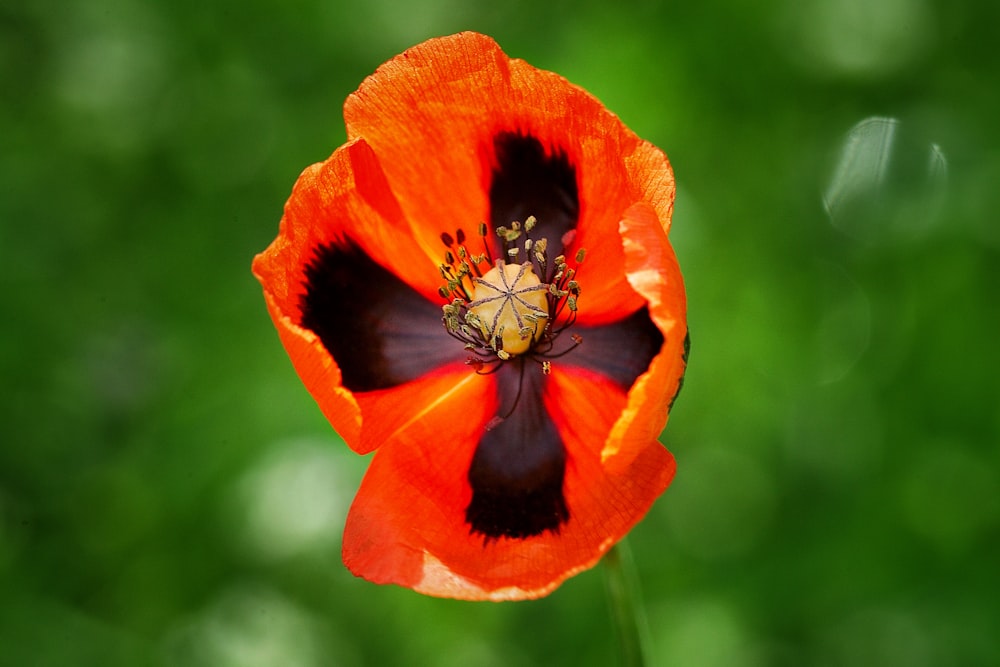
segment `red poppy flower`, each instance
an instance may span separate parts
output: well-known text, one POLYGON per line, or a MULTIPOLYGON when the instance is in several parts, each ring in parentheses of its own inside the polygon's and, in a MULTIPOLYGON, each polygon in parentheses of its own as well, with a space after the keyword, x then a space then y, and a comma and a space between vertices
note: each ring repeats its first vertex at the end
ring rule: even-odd
POLYGON ((326 161, 306 169, 293 189, 276 240, 253 261, 271 315, 295 368, 333 426, 356 453, 376 452, 347 517, 342 556, 350 571, 377 583, 395 583, 432 595, 471 599, 516 599, 543 596, 573 574, 590 567, 643 516, 674 475, 674 458, 657 440, 682 380, 686 359, 685 297, 679 268, 667 237, 674 196, 674 178, 664 153, 634 135, 592 96, 558 76, 509 57, 487 36, 467 33, 424 42, 385 63, 345 101, 348 141, 326 161))

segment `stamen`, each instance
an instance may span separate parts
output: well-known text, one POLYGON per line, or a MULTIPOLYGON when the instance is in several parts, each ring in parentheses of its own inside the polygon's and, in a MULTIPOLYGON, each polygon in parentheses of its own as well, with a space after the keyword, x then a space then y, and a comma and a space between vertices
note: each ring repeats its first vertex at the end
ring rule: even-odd
MULTIPOLYGON (((564 254, 549 260, 547 238, 532 238, 531 232, 538 228, 538 220, 531 215, 522 222, 516 221, 494 229, 505 258, 494 261, 486 223, 481 222, 476 226, 483 245, 483 252, 474 255, 465 244, 467 237, 462 228, 453 234, 442 232, 441 239, 447 250, 439 270, 446 284, 439 288, 439 295, 451 302, 444 306, 442 320, 448 333, 474 354, 467 362, 478 373, 493 373, 502 364, 524 354, 530 354, 546 374, 551 372, 551 360, 570 352, 583 341, 574 335, 571 347, 560 346, 557 353, 555 342, 559 335, 576 322, 581 287, 576 278, 578 267, 585 257, 583 248, 574 253, 574 266, 570 266, 564 254)), ((571 243, 575 235, 568 234, 562 239, 564 247, 571 243)))

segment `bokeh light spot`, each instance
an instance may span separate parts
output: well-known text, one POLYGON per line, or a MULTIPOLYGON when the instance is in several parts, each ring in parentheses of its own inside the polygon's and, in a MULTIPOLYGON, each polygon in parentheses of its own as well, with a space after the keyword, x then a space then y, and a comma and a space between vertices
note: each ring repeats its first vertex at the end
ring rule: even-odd
POLYGON ((793 0, 786 5, 785 24, 787 31, 785 38, 789 53, 815 70, 831 75, 848 76, 866 79, 882 77, 893 73, 915 61, 930 44, 932 15, 926 0, 793 0))
POLYGON ((324 627, 321 639, 319 625, 306 611, 274 589, 257 584, 241 583, 224 591, 203 610, 168 633, 163 652, 166 664, 172 667, 316 667, 322 665, 345 665, 358 664, 352 649, 344 642, 332 641, 331 628, 324 627), (336 654, 330 654, 331 645, 336 649, 336 654))
POLYGON ((237 537, 256 556, 265 560, 280 559, 312 550, 332 551, 339 543, 352 491, 357 484, 343 469, 339 443, 305 439, 276 442, 265 456, 238 482, 232 502, 234 510, 230 513, 239 518, 237 537))
POLYGON ((823 202, 832 225, 854 239, 871 243, 892 243, 920 238, 940 221, 947 191, 948 162, 942 147, 919 136, 915 130, 890 117, 868 117, 855 124, 846 134, 840 147, 839 157, 824 195, 823 202))

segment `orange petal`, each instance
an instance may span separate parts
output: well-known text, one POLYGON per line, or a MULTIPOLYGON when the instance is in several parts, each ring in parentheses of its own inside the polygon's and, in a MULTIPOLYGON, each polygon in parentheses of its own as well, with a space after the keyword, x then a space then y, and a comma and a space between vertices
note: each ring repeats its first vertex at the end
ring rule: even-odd
MULTIPOLYGON (((281 341, 304 385, 316 401, 324 415, 344 441, 355 448, 360 447, 362 418, 361 412, 353 394, 341 386, 341 373, 333 359, 315 334, 301 327, 282 309, 279 296, 265 287, 265 298, 269 313, 278 331, 281 341)), ((275 290, 280 291, 284 286, 276 285, 275 290)))
POLYGON ((496 407, 491 403, 462 401, 470 410, 445 438, 435 434, 431 426, 412 431, 412 438, 378 449, 351 510, 345 531, 344 560, 353 573, 379 583, 395 583, 431 595, 477 600, 506 600, 532 598, 547 594, 567 578, 590 567, 642 517, 671 480, 675 469, 672 455, 653 439, 644 450, 609 462, 602 459, 602 444, 626 405, 626 395, 610 381, 587 371, 569 369, 566 373, 555 369, 544 400, 563 436, 568 454, 565 489, 571 517, 556 535, 550 532, 526 539, 502 538, 488 541, 471 533, 464 514, 472 495, 466 477, 484 421, 496 407))
POLYGON ((395 431, 396 437, 376 452, 354 500, 346 522, 343 545, 344 562, 353 573, 377 583, 393 583, 415 588, 422 578, 424 556, 430 546, 470 540, 463 513, 471 498, 471 490, 466 478, 475 446, 486 424, 496 409, 493 377, 466 372, 463 378, 452 378, 448 400, 432 402, 420 415, 409 413, 407 423, 395 431))
POLYGON ((319 244, 343 243, 349 238, 378 263, 388 269, 430 300, 439 301, 437 290, 441 282, 438 270, 439 257, 423 256, 417 251, 402 211, 386 180, 382 167, 365 140, 354 140, 337 149, 325 162, 309 166, 299 177, 287 202, 277 237, 267 249, 254 259, 253 271, 282 311, 288 314, 298 314, 299 300, 303 292, 303 271, 319 244))
MULTIPOLYGON (((341 386, 340 373, 334 360, 313 333, 298 326, 280 311, 271 295, 266 292, 265 297, 271 315, 276 324, 280 337, 304 384, 316 400, 323 413, 347 444, 359 454, 367 454, 381 445, 401 439, 419 422, 432 433, 447 433, 451 423, 466 420, 470 404, 489 405, 492 396, 484 393, 472 395, 464 383, 470 378, 479 378, 463 364, 456 364, 396 387, 373 392, 353 393, 341 386)), ((480 430, 487 421, 485 417, 479 425, 480 430)), ((481 383, 477 386, 480 391, 486 390, 481 383)))
MULTIPOLYGON (((436 292, 440 279, 434 262, 413 253, 412 242, 398 206, 387 185, 373 153, 364 141, 356 140, 340 148, 326 162, 308 167, 299 178, 287 203, 278 238, 252 262, 254 273, 263 286, 269 312, 297 372, 327 418, 348 444, 360 451, 369 451, 392 427, 393 419, 381 420, 381 414, 372 407, 380 403, 370 400, 360 401, 342 386, 340 369, 314 333, 300 326, 300 300, 304 291, 304 270, 319 245, 333 243, 342 243, 348 238, 428 298, 438 299, 436 292)), ((422 380, 409 386, 383 391, 386 406, 416 405, 424 385, 422 380)), ((426 379, 436 389, 438 380, 426 379)))
POLYGON ((387 180, 414 228, 413 234, 424 253, 436 254, 440 247, 439 233, 462 227, 469 231, 488 217, 486 170, 481 153, 491 136, 491 119, 500 111, 502 100, 490 99, 489 93, 503 88, 506 75, 505 57, 488 37, 468 33, 431 40, 408 50, 379 67, 345 102, 344 113, 349 138, 362 137, 369 143, 385 167, 387 180))
MULTIPOLYGON (((489 406, 493 395, 487 389, 491 386, 462 363, 456 363, 402 385, 385 390, 357 393, 354 397, 365 419, 359 445, 355 450, 364 455, 384 444, 400 441, 411 442, 416 438, 416 433, 425 434, 429 444, 444 438, 455 439, 453 422, 466 422, 482 405, 489 406)), ((483 418, 479 425, 480 431, 488 418, 483 418)))
MULTIPOLYGON (((578 279, 584 291, 581 296, 578 320, 581 324, 596 325, 620 318, 641 306, 643 300, 626 279, 626 261, 620 224, 632 206, 643 202, 656 218, 665 238, 670 226, 675 192, 673 172, 665 155, 659 149, 645 141, 640 141, 633 152, 623 156, 625 173, 616 177, 626 179, 627 185, 622 188, 618 197, 602 197, 599 191, 589 193, 587 200, 582 193, 580 200, 600 207, 600 224, 581 224, 574 246, 585 248, 589 254, 580 268, 578 279)), ((608 175, 616 169, 614 164, 605 166, 604 174, 608 175)))
POLYGON ((622 456, 627 460, 645 447, 649 441, 658 437, 666 424, 671 404, 680 389, 686 367, 687 343, 686 301, 682 277, 673 251, 656 211, 651 205, 643 203, 629 208, 621 224, 626 260, 626 276, 633 289, 647 301, 651 318, 664 336, 664 342, 660 352, 653 360, 648 371, 639 377, 629 392, 628 403, 605 444, 602 458, 607 460, 622 456))
POLYGON ((632 393, 626 394, 607 378, 579 368, 553 365, 551 390, 545 402, 560 428, 571 462, 567 469, 566 487, 567 501, 570 507, 572 532, 582 534, 581 547, 591 550, 593 562, 632 528, 644 515, 673 479, 675 468, 674 458, 656 439, 656 435, 635 446, 628 456, 608 457, 605 443, 619 423, 625 420, 632 393))
POLYGON ((581 246, 594 254, 579 277, 588 299, 581 308, 581 322, 596 325, 617 319, 639 308, 642 302, 624 283, 624 261, 618 227, 624 211, 635 202, 648 201, 668 225, 674 190, 673 174, 664 154, 639 138, 593 96, 554 73, 539 70, 520 60, 508 58, 491 38, 475 33, 463 33, 427 41, 386 62, 345 102, 345 116, 349 137, 363 137, 372 146, 424 252, 434 256, 440 247, 439 233, 458 226, 471 227, 490 218, 488 194, 494 157, 493 138, 504 131, 531 135, 551 150, 564 151, 576 170, 581 208, 576 237, 565 252, 568 258, 581 246))

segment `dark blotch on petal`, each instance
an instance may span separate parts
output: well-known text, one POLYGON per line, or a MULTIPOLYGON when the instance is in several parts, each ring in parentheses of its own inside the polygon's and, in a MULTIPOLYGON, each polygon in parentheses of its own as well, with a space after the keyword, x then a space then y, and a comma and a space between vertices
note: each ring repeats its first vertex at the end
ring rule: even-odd
MULTIPOLYGON (((663 335, 650 318, 647 306, 627 317, 611 324, 595 327, 575 326, 572 331, 582 337, 582 343, 559 362, 589 369, 606 376, 627 391, 639 376, 646 371, 664 343, 663 335)), ((559 344, 554 352, 559 352, 559 344)), ((561 337, 559 342, 564 344, 561 337)))
POLYGON ((482 534, 487 541, 504 537, 522 539, 537 535, 549 530, 556 532, 569 518, 563 487, 566 463, 565 449, 557 428, 546 411, 542 401, 542 387, 544 379, 538 367, 521 359, 504 365, 498 372, 498 387, 502 415, 516 403, 512 413, 483 435, 476 450, 467 476, 474 495, 466 511, 466 519, 473 533, 482 534))
POLYGON ((353 244, 320 246, 305 270, 305 292, 300 301, 301 325, 317 334, 341 369, 343 385, 351 391, 368 391, 388 388, 416 378, 448 361, 461 357, 461 346, 455 344, 441 324, 441 307, 427 300, 353 244))
POLYGON ((512 221, 524 221, 529 216, 535 216, 538 222, 533 238, 547 238, 551 258, 563 253, 562 239, 564 234, 576 227, 579 211, 578 189, 575 170, 564 153, 557 151, 549 154, 537 138, 504 131, 494 138, 495 161, 489 194, 492 227, 509 226, 512 221))

